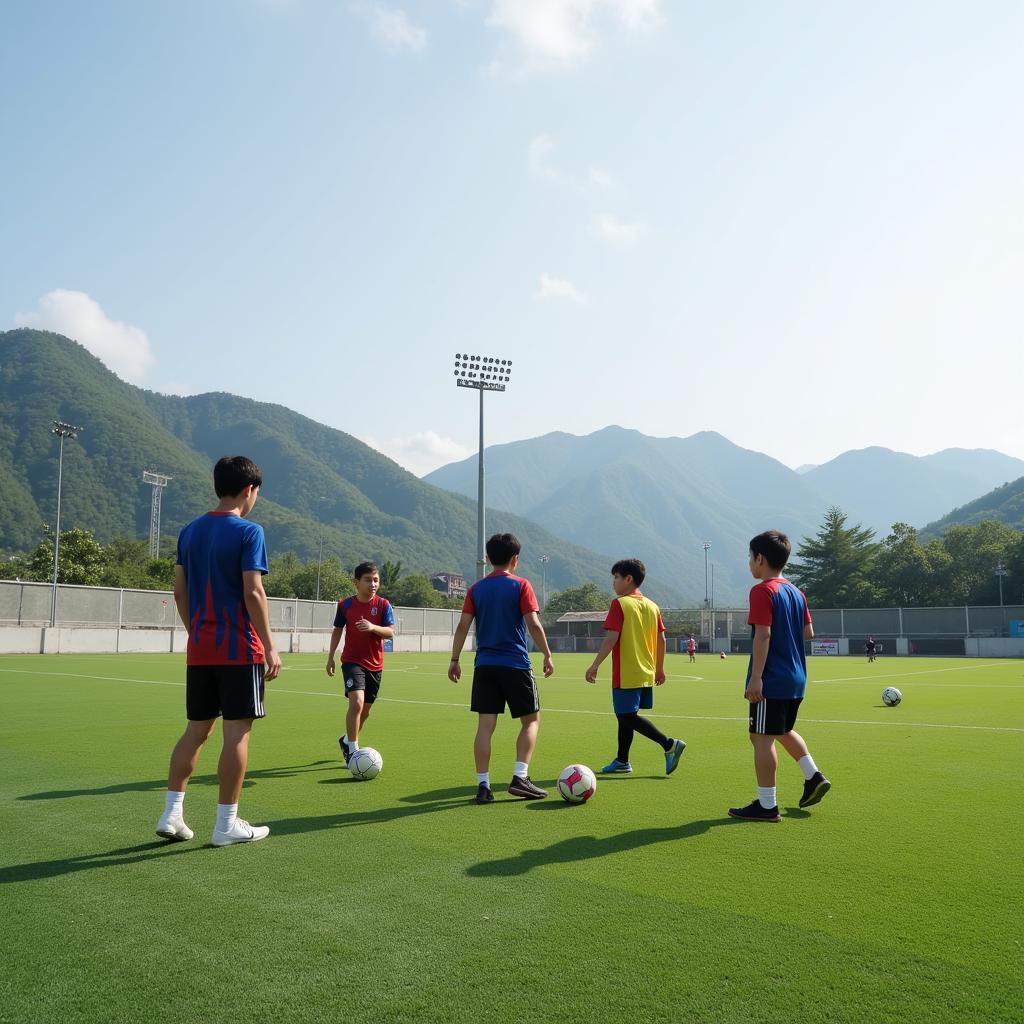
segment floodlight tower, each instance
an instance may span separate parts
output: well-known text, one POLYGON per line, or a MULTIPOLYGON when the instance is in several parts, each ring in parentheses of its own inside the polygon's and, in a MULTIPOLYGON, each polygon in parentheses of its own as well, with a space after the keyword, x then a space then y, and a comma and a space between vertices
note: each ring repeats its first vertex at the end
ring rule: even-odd
POLYGON ((60 521, 62 481, 63 448, 65 439, 76 439, 82 427, 54 420, 51 432, 60 437, 57 498, 56 509, 56 526, 54 538, 54 563, 51 608, 50 625, 54 627, 56 620, 56 611, 58 576, 60 532, 60 521))
POLYGON ((485 481, 484 458, 484 392, 489 391, 504 392, 510 379, 512 361, 495 357, 455 353, 455 373, 457 387, 479 390, 479 457, 478 480, 478 540, 477 579, 483 578, 486 571, 485 538, 485 481))
POLYGON ((1005 631, 1005 613, 1003 597, 1003 578, 1009 574, 1003 563, 1002 559, 1000 559, 994 571, 998 580, 999 588, 999 596, 1003 631, 1005 631))
POLYGON ((149 546, 150 559, 159 559, 162 490, 173 477, 150 471, 144 470, 142 479, 144 483, 149 483, 152 487, 149 546))
POLYGON ((542 568, 542 599, 541 608, 543 611, 546 607, 546 565, 550 560, 550 556, 546 554, 543 554, 538 558, 542 568))

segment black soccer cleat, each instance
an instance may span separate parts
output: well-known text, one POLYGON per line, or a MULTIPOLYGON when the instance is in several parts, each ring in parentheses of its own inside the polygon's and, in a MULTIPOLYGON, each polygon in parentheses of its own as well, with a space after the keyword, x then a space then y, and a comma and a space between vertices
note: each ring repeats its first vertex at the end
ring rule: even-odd
POLYGON ((799 807, 803 808, 811 806, 819 802, 831 788, 831 782, 818 770, 804 785, 803 794, 799 801, 799 807))
POLYGON ((339 737, 338 742, 342 752, 345 765, 348 765, 351 755, 349 746, 345 741, 345 737, 339 737))
POLYGON ((487 783, 479 783, 474 802, 478 804, 486 804, 494 801, 493 793, 487 783))
POLYGON ((508 788, 508 792, 510 795, 530 800, 533 799, 542 799, 547 797, 548 793, 534 784, 527 776, 514 776, 508 788))
POLYGON ((731 817, 743 820, 778 823, 781 819, 777 805, 769 809, 764 808, 756 798, 749 805, 739 808, 729 808, 728 813, 731 817))

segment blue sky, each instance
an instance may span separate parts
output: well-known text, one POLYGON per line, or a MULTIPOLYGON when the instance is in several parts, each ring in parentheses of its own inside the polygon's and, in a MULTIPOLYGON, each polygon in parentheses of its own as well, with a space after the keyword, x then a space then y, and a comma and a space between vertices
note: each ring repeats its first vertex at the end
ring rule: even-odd
POLYGON ((710 429, 795 467, 873 443, 921 454, 952 446, 993 448, 1024 458, 1024 422, 1018 402, 1024 268, 1022 5, 1015 2, 671 2, 663 0, 181 0, 176 2, 12 0, 0 6, 0 329, 25 324, 68 332, 133 384, 181 394, 223 389, 282 405, 361 437, 418 473, 476 450, 476 395, 454 387, 451 364, 456 350, 514 359, 510 391, 487 398, 488 444, 561 430, 582 435, 612 422, 663 437, 710 429))

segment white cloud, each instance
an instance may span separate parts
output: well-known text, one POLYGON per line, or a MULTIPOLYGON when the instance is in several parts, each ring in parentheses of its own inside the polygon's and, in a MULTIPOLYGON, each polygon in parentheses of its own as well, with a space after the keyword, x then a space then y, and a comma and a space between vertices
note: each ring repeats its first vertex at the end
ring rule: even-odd
POLYGON ((655 26, 661 21, 660 0, 494 0, 486 23, 508 33, 522 52, 526 62, 525 70, 568 68, 583 62, 589 57, 598 40, 601 23, 611 21, 633 32, 655 26))
POLYGON ((392 459, 406 469, 418 476, 422 476, 443 465, 462 460, 469 456, 476 449, 470 449, 447 437, 442 436, 433 431, 423 431, 410 436, 385 439, 380 439, 368 436, 362 437, 363 442, 392 459))
POLYGON ((403 10, 390 8, 378 3, 358 3, 353 8, 353 12, 367 23, 372 37, 389 53, 397 54, 403 51, 420 52, 426 48, 429 38, 428 31, 414 24, 403 10))
POLYGON ((603 188, 609 188, 613 186, 614 182, 610 174, 606 171, 600 168, 591 168, 589 174, 589 182, 593 185, 603 188))
POLYGON ((628 223, 620 221, 610 214, 601 214, 595 218, 595 228, 599 236, 611 242, 626 245, 630 245, 636 242, 647 230, 646 225, 639 223, 628 223))
POLYGON ((76 340, 114 372, 128 382, 139 383, 155 359, 146 333, 140 328, 109 318, 98 303, 85 292, 61 289, 56 289, 42 296, 36 312, 16 313, 15 320, 16 325, 54 331, 76 340))
POLYGON ((568 280, 556 277, 545 272, 541 272, 539 280, 538 288, 533 297, 540 300, 565 299, 582 304, 587 303, 587 295, 568 280))
POLYGON ((548 163, 548 156, 554 147, 552 140, 547 136, 542 134, 535 137, 530 141, 528 152, 528 163, 531 176, 541 179, 552 181, 559 180, 560 176, 548 163))

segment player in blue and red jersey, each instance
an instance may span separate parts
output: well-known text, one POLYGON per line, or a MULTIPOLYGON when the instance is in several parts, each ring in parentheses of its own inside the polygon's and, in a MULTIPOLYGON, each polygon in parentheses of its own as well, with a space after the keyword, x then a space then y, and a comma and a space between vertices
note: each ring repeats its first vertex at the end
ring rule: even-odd
POLYGON ((342 655, 342 673, 348 705, 345 736, 338 738, 346 766, 355 751, 359 749, 358 741, 361 728, 369 716, 379 692, 384 662, 383 655, 384 640, 394 637, 395 619, 391 603, 376 594, 380 584, 379 569, 375 563, 368 561, 355 566, 354 575, 356 595, 339 601, 332 634, 326 668, 327 676, 335 674, 335 654, 344 632, 345 640, 342 655))
POLYGON ((212 842, 215 847, 259 840, 270 834, 266 826, 253 827, 236 815, 247 764, 249 736, 255 719, 264 717, 264 682, 278 676, 281 664, 270 630, 268 605, 261 577, 269 570, 262 526, 245 520, 255 505, 262 480, 260 469, 243 455, 220 458, 214 469, 215 492, 220 500, 216 509, 190 522, 179 534, 174 592, 177 611, 188 632, 186 682, 187 728, 172 752, 165 810, 157 825, 157 835, 176 841, 194 837, 183 818, 184 791, 218 716, 223 718, 223 748, 218 767, 219 800, 212 842))
POLYGON ((798 763, 806 780, 799 807, 817 804, 832 786, 818 769, 803 738, 794 729, 807 681, 804 641, 813 638, 812 620, 804 594, 781 575, 792 549, 787 535, 772 529, 751 539, 749 569, 760 582, 751 589, 748 622, 752 628, 752 648, 744 695, 749 703, 749 735, 753 746, 758 797, 745 807, 728 809, 731 816, 746 820, 778 822, 780 818, 776 795, 777 756, 775 746, 777 740, 798 763))
POLYGON ((507 706, 512 717, 520 720, 513 776, 507 792, 522 799, 542 799, 548 793, 533 783, 528 774, 529 762, 534 752, 539 728, 540 703, 527 645, 527 631, 543 654, 543 674, 548 678, 554 671, 549 645, 538 614, 539 606, 531 583, 515 575, 522 546, 514 535, 508 533, 491 536, 485 547, 493 571, 469 588, 455 635, 448 677, 456 684, 462 676, 459 660, 471 624, 476 621, 476 653, 470 709, 479 715, 474 751, 477 773, 477 804, 493 802, 489 769, 492 737, 499 717, 507 706))

